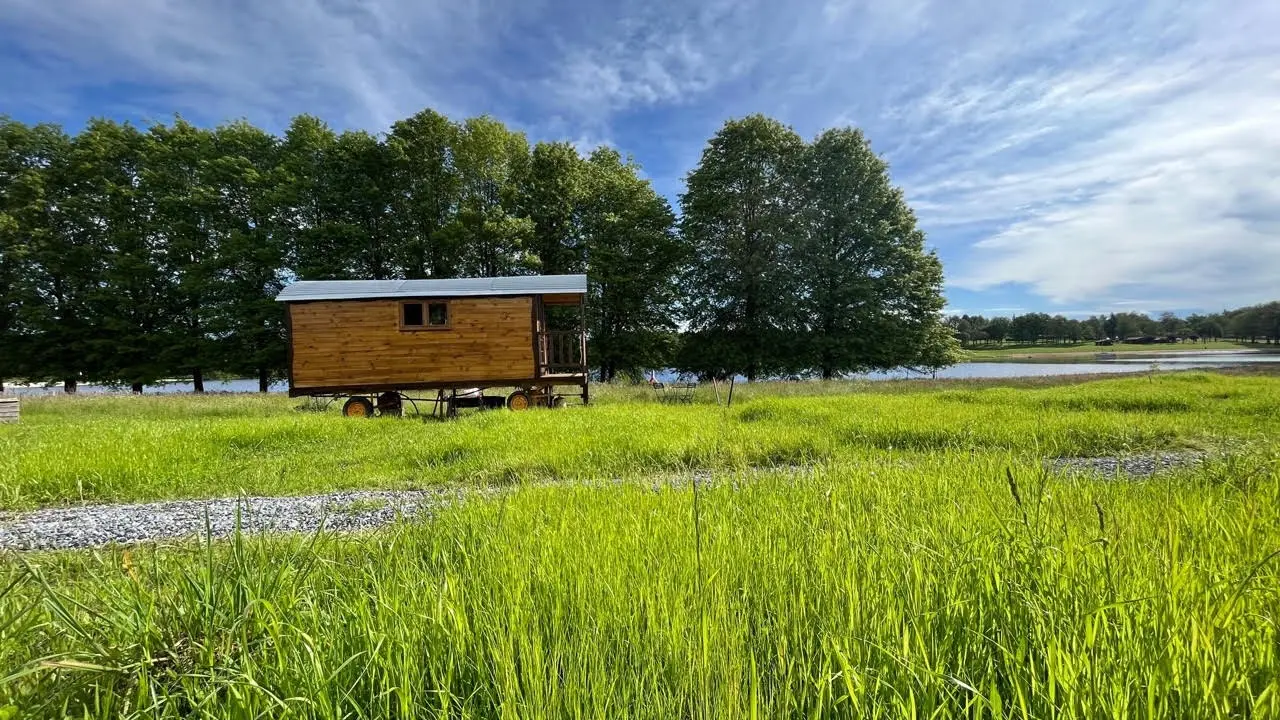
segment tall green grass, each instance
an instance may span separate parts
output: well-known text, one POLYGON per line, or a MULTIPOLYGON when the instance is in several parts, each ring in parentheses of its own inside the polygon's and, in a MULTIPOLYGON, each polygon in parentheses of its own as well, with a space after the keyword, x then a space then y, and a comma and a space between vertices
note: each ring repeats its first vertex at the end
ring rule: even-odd
POLYGON ((488 413, 444 424, 401 420, 356 421, 294 410, 295 401, 262 397, 49 399, 27 404, 22 425, 0 429, 0 491, 11 508, 80 500, 313 491, 338 487, 571 480, 553 485, 532 483, 488 501, 478 497, 418 522, 357 535, 282 536, 0 557, 0 717, 599 718, 919 717, 923 718, 1280 717, 1280 380, 1181 373, 1030 389, 949 384, 906 391, 844 384, 753 386, 733 406, 662 407, 630 388, 604 388, 600 406, 556 412, 488 413), (1056 475, 1043 470, 1042 458, 1189 446, 1216 449, 1205 464, 1144 481, 1056 475), (695 493, 689 479, 712 477, 695 493))
POLYGON ((427 521, 367 535, 249 539, 221 543, 27 556, 6 560, 0 600, 0 702, 24 717, 395 718, 977 718, 1195 718, 1280 716, 1280 456, 1261 453, 1221 460, 1157 480, 1122 482, 1045 475, 1037 465, 948 449, 891 462, 829 465, 797 472, 718 474, 694 502, 691 486, 636 483, 526 487, 497 501, 468 503, 427 521))
POLYGON ((627 476, 698 469, 772 467, 954 449, 1023 456, 1092 455, 1218 444, 1274 436, 1280 428, 1280 378, 1176 374, 1040 388, 960 386, 894 386, 895 392, 856 383, 783 383, 737 387, 733 409, 723 410, 705 387, 693 406, 659 405, 647 388, 600 388, 594 406, 556 411, 472 413, 452 422, 399 419, 352 420, 340 417, 335 407, 323 413, 297 411, 300 401, 276 396, 181 396, 37 398, 24 403, 22 424, 0 427, 0 509, 19 509, 73 502, 144 500, 238 494, 297 494, 366 487, 420 487, 446 483, 485 484, 627 476))

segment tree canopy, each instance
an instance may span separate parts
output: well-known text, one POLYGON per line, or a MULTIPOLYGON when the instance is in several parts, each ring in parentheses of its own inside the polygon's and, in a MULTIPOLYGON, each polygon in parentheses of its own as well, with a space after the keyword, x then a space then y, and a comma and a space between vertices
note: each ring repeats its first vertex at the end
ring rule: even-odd
POLYGON ((77 133, 0 117, 0 377, 43 382, 104 382, 140 388, 167 378, 192 377, 198 391, 208 375, 257 376, 261 389, 283 374, 287 357, 282 309, 273 297, 295 279, 438 278, 586 272, 589 279, 589 357, 600 378, 639 377, 644 369, 674 366, 710 375, 801 373, 824 376, 901 365, 932 367, 954 360, 952 334, 939 323, 941 270, 900 191, 891 185, 887 167, 856 129, 830 129, 808 144, 782 123, 758 115, 730 121, 711 138, 683 193, 680 219, 635 161, 606 146, 584 155, 568 142, 536 142, 489 116, 456 121, 429 109, 394 123, 385 134, 332 129, 316 116, 296 116, 278 136, 242 121, 205 129, 179 118, 142 128, 106 119, 92 119, 77 133))
POLYGON ((1063 344, 1104 339, 1121 340, 1128 338, 1158 337, 1183 339, 1214 340, 1229 338, 1242 341, 1280 343, 1280 302, 1271 302, 1210 314, 1192 314, 1182 317, 1170 311, 1162 312, 1156 319, 1142 313, 1130 312, 1095 315, 1080 319, 1038 312, 1008 317, 1000 316, 989 318, 979 315, 951 315, 945 322, 958 340, 966 346, 1002 344, 1008 341, 1021 344, 1063 344))
POLYGON ((955 341, 940 326, 942 267, 936 256, 924 250, 924 237, 900 190, 891 185, 887 164, 873 152, 861 132, 851 128, 827 130, 810 143, 776 121, 758 115, 728 122, 708 144, 697 167, 689 174, 681 227, 695 254, 686 281, 693 288, 687 305, 690 327, 679 361, 685 369, 711 374, 815 373, 826 379, 845 373, 903 366, 936 367, 954 362, 955 341))

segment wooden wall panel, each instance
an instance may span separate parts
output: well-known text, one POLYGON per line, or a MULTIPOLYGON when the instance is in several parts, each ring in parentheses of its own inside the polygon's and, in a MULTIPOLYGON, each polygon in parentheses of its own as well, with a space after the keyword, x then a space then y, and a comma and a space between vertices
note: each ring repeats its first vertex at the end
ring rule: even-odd
POLYGON ((292 333, 292 367, 294 388, 411 383, 452 382, 533 378, 534 372, 532 328, 532 300, 528 297, 450 299, 451 328, 439 330, 400 331, 398 323, 401 300, 326 301, 290 304, 292 333))

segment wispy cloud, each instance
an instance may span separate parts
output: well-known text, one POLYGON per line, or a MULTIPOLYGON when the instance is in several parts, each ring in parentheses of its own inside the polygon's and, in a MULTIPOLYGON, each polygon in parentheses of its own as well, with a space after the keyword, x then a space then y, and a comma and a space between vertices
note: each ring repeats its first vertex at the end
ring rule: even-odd
POLYGON ((958 305, 1031 308, 1220 307, 1274 298, 1280 255, 1280 159, 1280 4, 1269 0, 1082 0, 1068 4, 1024 0, 724 0, 593 3, 586 0, 492 0, 484 3, 396 0, 306 0, 272 3, 154 0, 10 0, 0 5, 0 91, 18 116, 79 122, 92 113, 162 120, 175 110, 204 123, 242 117, 278 130, 296 113, 313 112, 340 126, 377 130, 427 105, 454 116, 491 113, 539 138, 569 139, 585 149, 605 141, 638 158, 663 193, 674 198, 707 138, 725 119, 759 111, 775 115, 807 136, 835 123, 857 123, 886 156, 944 261, 958 305))
POLYGON ((628 42, 615 42, 606 46, 571 50, 560 72, 548 84, 558 101, 579 106, 584 113, 610 112, 631 107, 679 102, 714 87, 724 69, 710 62, 689 36, 682 33, 673 38, 661 38, 647 37, 628 42))
POLYGON ((160 119, 177 110, 215 119, 251 116, 279 121, 301 112, 324 112, 339 124, 382 126, 425 105, 440 105, 459 97, 453 71, 485 47, 486 30, 479 16, 464 3, 429 2, 419 3, 332 3, 309 0, 287 3, 244 3, 230 9, 220 3, 141 0, 126 3, 92 0, 53 4, 39 0, 11 0, 0 7, 0 23, 15 32, 4 39, 23 51, 24 63, 14 63, 3 88, 11 96, 52 83, 63 93, 74 93, 100 104, 100 112, 120 112, 113 104, 141 103, 160 119))
POLYGON ((534 88, 538 98, 587 122, 604 122, 625 111, 684 105, 706 99, 727 84, 752 72, 768 30, 757 25, 768 10, 759 0, 740 2, 714 0, 698 3, 659 0, 655 2, 600 3, 586 11, 587 15, 556 30, 555 56, 545 80, 534 88))
POLYGON ((1280 110, 1279 58, 1265 33, 1245 33, 1250 7, 1239 3, 1217 23, 1187 29, 1181 7, 1170 6, 1161 26, 1172 30, 1156 46, 1136 49, 1125 45, 1125 31, 1112 36, 1110 52, 1062 59, 1052 44, 1038 48, 1006 38, 1017 53, 1040 52, 1054 61, 979 74, 944 84, 893 110, 896 119, 923 132, 923 142, 902 152, 915 167, 903 180, 935 239, 951 228, 981 228, 972 246, 949 248, 951 286, 978 292, 1002 285, 1020 285, 1055 304, 1085 301, 1118 304, 1120 297, 1145 296, 1150 306, 1171 295, 1183 307, 1254 302, 1274 296, 1280 257, 1280 187, 1274 169, 1280 161, 1280 141, 1272 121, 1280 110), (1233 25, 1236 31, 1224 43, 1221 25, 1233 25), (933 151, 935 163, 920 162, 933 151))

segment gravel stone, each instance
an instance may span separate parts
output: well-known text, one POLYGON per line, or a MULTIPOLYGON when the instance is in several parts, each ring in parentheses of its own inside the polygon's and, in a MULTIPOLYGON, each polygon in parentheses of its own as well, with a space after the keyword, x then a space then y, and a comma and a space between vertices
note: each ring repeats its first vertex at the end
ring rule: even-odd
MULTIPOLYGON (((518 486, 451 487, 426 490, 398 491, 351 491, 307 496, 200 499, 134 504, 103 504, 41 509, 22 513, 0 513, 0 550, 48 550, 83 548, 181 538, 206 538, 206 512, 209 534, 216 539, 234 534, 238 512, 241 531, 247 534, 279 532, 311 533, 323 526, 327 531, 348 532, 375 528, 406 519, 428 516, 435 510, 471 499, 488 499, 516 490, 518 486)), ((653 480, 653 489, 686 486, 690 479, 701 488, 713 485, 711 473, 702 469, 688 474, 677 473, 653 480)), ((589 486, 590 481, 557 481, 538 484, 544 486, 575 484, 589 486)), ((627 481, 616 478, 604 484, 621 484, 627 481)))
POLYGON ((1109 476, 1124 475, 1130 477, 1148 477, 1158 473, 1199 464, 1204 460, 1204 454, 1197 452, 1169 452, 1165 453, 1116 457, 1083 457, 1053 458, 1046 462, 1047 467, 1061 472, 1083 474, 1097 474, 1109 476))
MULTIPOLYGON (((424 490, 388 491, 350 491, 306 496, 200 499, 134 504, 104 504, 48 508, 22 513, 0 513, 0 550, 50 550, 83 548, 183 538, 205 538, 207 533, 216 539, 234 534, 238 517, 242 533, 311 533, 323 527, 328 531, 347 532, 377 528, 404 519, 429 517, 434 511, 470 499, 494 498, 517 487, 453 487, 424 490)), ((1056 458, 1045 463, 1055 470, 1138 476, 1201 461, 1201 454, 1168 454, 1119 458, 1056 458)), ((715 479, 706 469, 686 473, 673 473, 650 479, 651 490, 687 488, 691 481, 700 487, 712 487, 722 482, 736 488, 744 479, 740 473, 723 473, 715 479)), ((747 474, 758 472, 808 474, 814 470, 806 465, 748 469, 747 474)), ((557 481, 540 485, 591 485, 590 481, 557 481)), ((616 478, 603 484, 620 484, 627 481, 616 478)))
POLYGON ((94 505, 42 509, 26 513, 0 514, 0 549, 39 550, 80 548, 206 535, 206 525, 212 537, 225 537, 234 533, 238 516, 243 533, 282 532, 312 533, 322 526, 331 531, 354 531, 391 524, 398 519, 429 515, 433 510, 462 500, 466 495, 488 494, 493 491, 454 488, 410 491, 356 491, 292 497, 249 497, 174 501, 121 505, 94 505))

